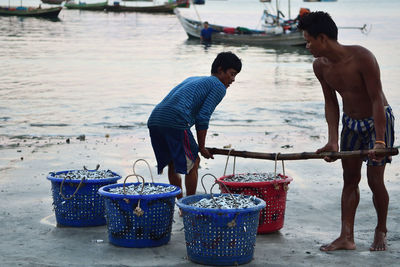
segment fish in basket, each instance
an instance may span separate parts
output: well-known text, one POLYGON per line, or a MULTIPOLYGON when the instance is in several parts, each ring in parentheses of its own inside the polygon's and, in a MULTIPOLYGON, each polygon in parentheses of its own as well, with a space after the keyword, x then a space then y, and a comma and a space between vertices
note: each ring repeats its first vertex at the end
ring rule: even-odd
POLYGON ((258 234, 274 232, 280 230, 284 224, 284 220, 286 204, 286 200, 288 185, 293 179, 283 174, 269 173, 244 173, 240 174, 227 175, 219 178, 218 181, 224 185, 220 187, 222 193, 226 193, 228 188, 231 193, 250 195, 263 199, 266 203, 266 207, 260 211, 258 234))
POLYGON ((143 177, 137 174, 127 175, 123 184, 117 184, 105 186, 99 189, 99 194, 103 196, 105 201, 108 234, 109 242, 117 246, 128 247, 154 247, 163 245, 169 242, 171 235, 175 202, 175 198, 182 190, 178 187, 173 185, 160 183, 145 183, 143 177), (142 182, 132 183, 125 183, 127 178, 131 176, 135 176, 142 179, 142 182))
POLYGON ((53 199, 53 205, 57 222, 57 226, 65 226, 80 227, 106 225, 104 202, 103 197, 98 194, 98 189, 103 186, 116 183, 121 176, 116 173, 109 170, 99 170, 99 164, 95 170, 87 170, 85 166, 82 170, 70 170, 55 172, 50 172, 46 179, 51 180, 51 188, 53 199))
POLYGON ((209 265, 236 265, 248 263, 253 259, 254 250, 256 239, 260 210, 265 207, 265 203, 262 199, 252 196, 225 194, 203 194, 199 195, 193 195, 182 198, 176 203, 182 212, 185 234, 186 245, 188 258, 192 261, 197 263, 209 265))

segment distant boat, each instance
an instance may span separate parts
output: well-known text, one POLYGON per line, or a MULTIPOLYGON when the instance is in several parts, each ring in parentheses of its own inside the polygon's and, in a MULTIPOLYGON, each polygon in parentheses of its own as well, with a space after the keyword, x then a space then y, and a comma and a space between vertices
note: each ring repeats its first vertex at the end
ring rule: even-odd
POLYGON ((155 13, 168 13, 173 14, 173 10, 179 5, 176 3, 166 3, 159 5, 136 6, 132 6, 120 5, 119 2, 114 2, 114 4, 112 5, 108 5, 106 6, 106 10, 112 12, 134 12, 155 13))
MULTIPOLYGON (((297 30, 296 24, 292 23, 291 25, 285 25, 292 28, 290 31, 288 27, 286 30, 281 27, 270 28, 265 30, 254 30, 241 27, 237 27, 235 28, 212 24, 208 25, 218 32, 212 33, 212 42, 218 42, 243 45, 268 46, 287 46, 306 45, 301 31, 297 30)), ((203 26, 201 22, 186 18, 181 15, 178 9, 173 10, 182 25, 189 38, 195 38, 200 39, 201 33, 203 26)))
POLYGON ((33 17, 37 17, 48 18, 52 19, 57 18, 62 8, 63 7, 44 8, 28 7, 24 7, 21 6, 17 7, 0 7, 0 16, 14 16, 33 17))
POLYGON ((62 2, 66 1, 64 0, 41 0, 42 3, 49 4, 58 5, 62 4, 62 2))
POLYGON ((95 3, 91 3, 81 2, 77 3, 73 1, 67 1, 64 6, 69 9, 89 10, 96 11, 105 10, 107 6, 108 2, 109 1, 95 3))

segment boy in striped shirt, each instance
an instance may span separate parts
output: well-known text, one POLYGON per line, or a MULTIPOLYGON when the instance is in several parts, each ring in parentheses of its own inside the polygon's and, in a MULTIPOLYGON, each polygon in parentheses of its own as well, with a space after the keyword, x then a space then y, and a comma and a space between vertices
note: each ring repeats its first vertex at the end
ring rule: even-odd
MULTIPOLYGON (((185 186, 187 195, 194 195, 196 192, 198 177, 198 170, 200 159, 198 156, 199 151, 204 158, 213 158, 212 154, 205 148, 205 141, 210 118, 216 107, 226 94, 226 90, 235 80, 236 75, 241 71, 242 64, 240 59, 236 55, 231 52, 223 52, 218 54, 211 66, 211 76, 189 77, 175 87, 170 92, 153 110, 147 122, 153 148, 157 162, 158 173, 161 174, 165 166, 168 166, 168 176, 170 184, 178 186, 182 189, 182 183, 180 174, 185 174, 185 186), (197 144, 190 129, 194 124, 197 135, 197 144)), ((183 195, 182 193, 176 197, 180 199, 183 195)))

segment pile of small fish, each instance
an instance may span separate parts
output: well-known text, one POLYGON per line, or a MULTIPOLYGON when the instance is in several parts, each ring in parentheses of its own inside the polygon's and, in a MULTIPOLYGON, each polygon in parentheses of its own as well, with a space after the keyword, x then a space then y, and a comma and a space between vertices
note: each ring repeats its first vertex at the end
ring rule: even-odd
POLYGON ((259 182, 271 181, 276 180, 283 179, 283 175, 276 175, 276 177, 275 178, 275 173, 269 172, 271 173, 253 173, 237 174, 224 178, 224 181, 229 182, 240 182, 244 183, 259 182))
POLYGON ((200 200, 197 202, 191 204, 191 206, 203 208, 220 209, 243 209, 247 208, 254 207, 258 204, 255 203, 256 196, 245 197, 244 195, 236 195, 222 194, 209 199, 208 198, 204 198, 200 200))
POLYGON ((81 170, 72 170, 74 171, 70 171, 56 174, 54 173, 49 173, 54 175, 55 178, 78 180, 82 180, 84 178, 86 179, 84 180, 89 180, 104 179, 116 177, 114 173, 109 170, 99 170, 95 171, 81 170))
MULTIPOLYGON (((145 188, 143 188, 143 184, 139 184, 135 185, 133 184, 125 187, 125 194, 128 195, 145 195, 160 194, 167 193, 175 191, 176 187, 170 186, 163 186, 159 185, 149 184, 146 183, 144 187, 145 188), (143 193, 142 191, 142 187, 143 189, 143 193)), ((120 187, 110 188, 109 191, 110 193, 119 194, 124 194, 124 190, 122 186, 120 187)))

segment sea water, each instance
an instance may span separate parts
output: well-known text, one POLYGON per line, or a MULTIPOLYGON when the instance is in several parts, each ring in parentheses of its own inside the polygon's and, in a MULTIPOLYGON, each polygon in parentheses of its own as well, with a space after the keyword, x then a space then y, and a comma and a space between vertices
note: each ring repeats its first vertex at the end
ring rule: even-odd
MULTIPOLYGON (((114 13, 72 10, 63 8, 57 21, 33 18, 0 17, 0 147, 6 147, 20 139, 66 138, 81 135, 97 137, 125 135, 147 135, 146 123, 151 111, 175 85, 190 76, 209 75, 212 61, 219 52, 232 51, 242 59, 243 67, 236 80, 228 89, 226 96, 218 106, 210 121, 209 134, 230 137, 241 136, 249 139, 258 138, 261 143, 274 143, 281 147, 296 150, 300 142, 313 144, 326 142, 327 130, 324 114, 324 102, 321 89, 312 69, 313 56, 303 47, 257 47, 244 45, 214 44, 205 47, 197 40, 189 40, 175 15, 169 14, 114 13)), ((339 41, 343 44, 360 44, 371 50, 375 55, 380 65, 383 89, 394 111, 395 116, 400 116, 400 27, 400 0, 339 0, 335 2, 319 2, 309 3, 298 0, 292 0, 290 8, 290 18, 296 17, 300 7, 329 12, 339 27, 362 27, 365 23, 370 33, 364 34, 358 29, 339 29, 339 41)), ((260 28, 263 9, 276 10, 269 4, 264 4, 256 0, 234 0, 220 1, 206 0, 206 4, 193 6, 188 9, 181 9, 182 15, 195 19, 232 27, 260 28)), ((1 0, 0 5, 10 5, 38 6, 41 2, 34 0, 1 0)), ((288 2, 280 0, 280 9, 289 19, 288 2)))

